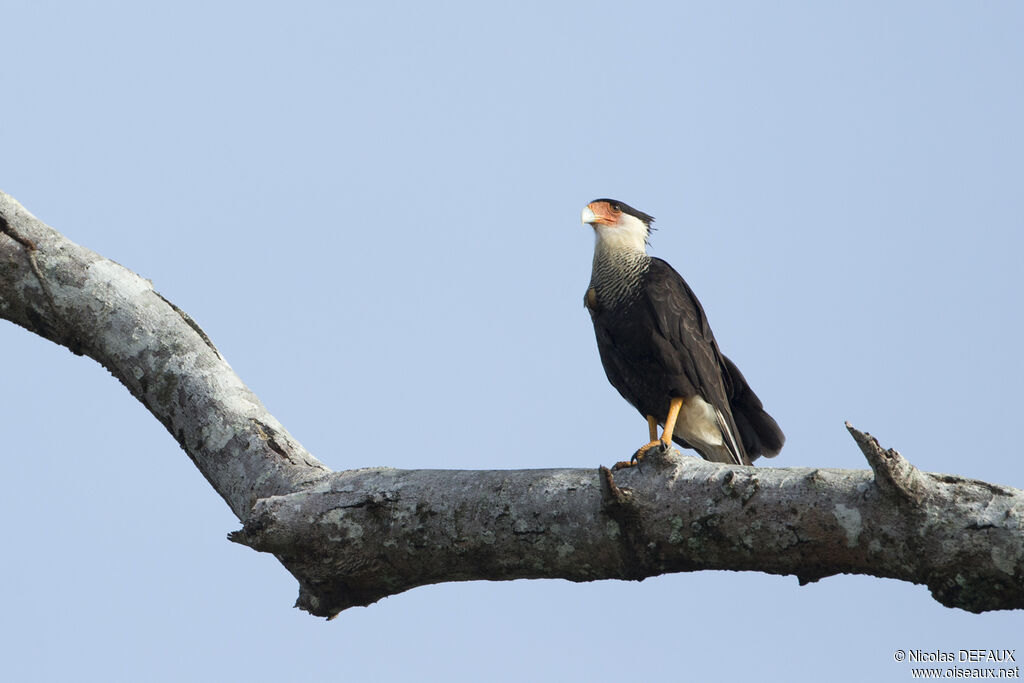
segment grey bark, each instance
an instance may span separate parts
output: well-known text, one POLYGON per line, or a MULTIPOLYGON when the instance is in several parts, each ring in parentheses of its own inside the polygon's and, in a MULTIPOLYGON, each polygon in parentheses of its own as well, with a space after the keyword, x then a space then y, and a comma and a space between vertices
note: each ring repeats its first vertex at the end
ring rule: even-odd
POLYGON ((38 220, 7 194, 0 192, 0 283, 0 316, 102 364, 163 424, 240 519, 245 519, 257 499, 292 491, 330 471, 297 443, 238 377, 200 328, 183 312, 154 291, 152 283, 116 263, 74 243, 38 220))
POLYGON ((642 470, 570 469, 503 471, 398 470, 379 467, 332 473, 291 437, 236 375, 202 330, 183 312, 154 291, 151 282, 70 241, 35 218, 9 196, 0 191, 0 316, 104 365, 162 422, 244 525, 229 538, 257 550, 274 553, 300 583, 298 606, 323 617, 425 584, 475 579, 558 578, 579 581, 615 578, 636 580, 668 572, 725 569, 796 575, 804 583, 839 573, 867 574, 925 584, 940 603, 974 612, 1024 608, 1024 491, 954 476, 920 472, 894 451, 848 425, 872 470, 743 467, 711 463, 673 451, 646 461, 642 470))

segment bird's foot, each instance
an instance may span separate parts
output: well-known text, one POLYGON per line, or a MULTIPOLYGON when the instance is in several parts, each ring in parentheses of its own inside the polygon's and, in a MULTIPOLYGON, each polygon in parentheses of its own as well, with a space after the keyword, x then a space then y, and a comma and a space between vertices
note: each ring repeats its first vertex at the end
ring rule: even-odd
POLYGON ((621 461, 616 463, 611 469, 615 471, 626 468, 636 466, 639 468, 640 463, 646 456, 652 452, 662 454, 668 451, 670 447, 666 442, 659 440, 654 440, 637 450, 629 461, 621 461))

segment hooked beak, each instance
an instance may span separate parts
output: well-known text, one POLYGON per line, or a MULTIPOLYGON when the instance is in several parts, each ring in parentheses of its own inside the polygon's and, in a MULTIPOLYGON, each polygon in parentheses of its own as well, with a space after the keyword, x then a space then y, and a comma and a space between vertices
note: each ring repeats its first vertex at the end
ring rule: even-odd
POLYGON ((581 218, 583 223, 592 225, 597 224, 602 224, 610 226, 614 226, 617 224, 619 217, 612 209, 608 202, 602 201, 597 201, 589 203, 582 211, 581 218))

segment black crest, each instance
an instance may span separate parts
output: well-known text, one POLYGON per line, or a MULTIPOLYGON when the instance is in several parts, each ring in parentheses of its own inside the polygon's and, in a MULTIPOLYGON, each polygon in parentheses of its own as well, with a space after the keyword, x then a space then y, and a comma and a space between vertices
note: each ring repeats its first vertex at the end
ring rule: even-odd
POLYGON ((592 201, 591 203, 598 202, 607 202, 612 208, 637 218, 644 222, 650 228, 655 219, 650 215, 636 209, 621 201, 607 198, 600 198, 592 201))

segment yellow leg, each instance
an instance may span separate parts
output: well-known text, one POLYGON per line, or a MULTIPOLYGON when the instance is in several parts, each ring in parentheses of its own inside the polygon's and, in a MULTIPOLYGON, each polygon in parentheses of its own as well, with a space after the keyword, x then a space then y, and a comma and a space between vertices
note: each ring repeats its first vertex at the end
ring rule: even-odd
POLYGON ((684 399, 680 398, 671 398, 669 412, 667 417, 661 439, 667 446, 671 445, 673 435, 676 424, 684 399))
POLYGON ((638 464, 652 448, 662 448, 666 450, 671 447, 673 433, 677 422, 679 413, 684 402, 684 398, 671 398, 669 411, 660 440, 657 435, 658 420, 648 414, 647 419, 649 427, 650 442, 639 449, 629 462, 623 461, 617 462, 611 470, 615 471, 638 464))

